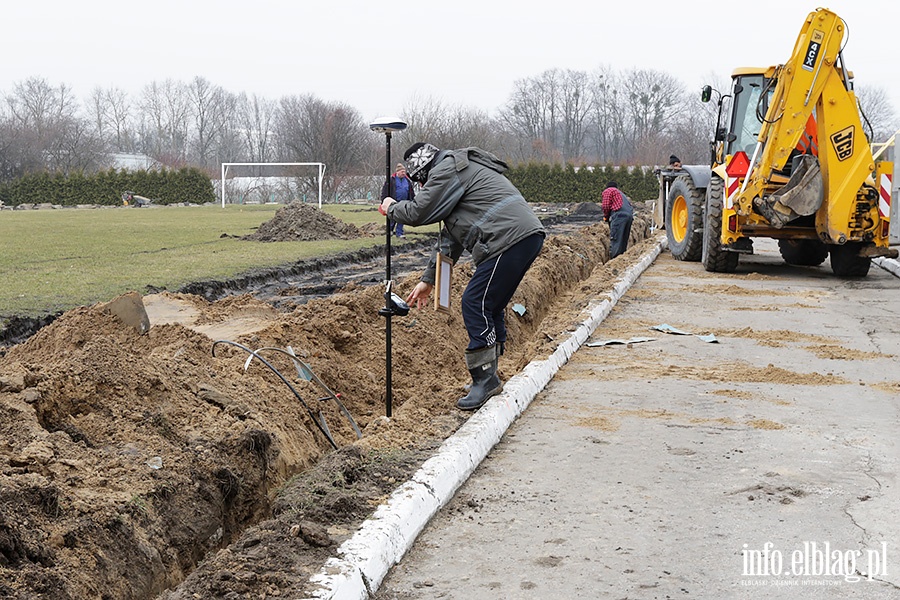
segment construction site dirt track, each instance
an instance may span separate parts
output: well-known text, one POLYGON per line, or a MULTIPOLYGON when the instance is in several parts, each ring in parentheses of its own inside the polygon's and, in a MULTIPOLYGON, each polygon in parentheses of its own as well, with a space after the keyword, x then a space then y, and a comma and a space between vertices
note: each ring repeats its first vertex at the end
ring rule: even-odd
MULTIPOLYGON (((282 284, 257 275, 241 290, 238 282, 197 284, 205 296, 161 291, 141 298, 152 327, 144 333, 124 322, 107 303, 70 310, 0 357, 0 596, 13 599, 148 599, 301 597, 311 592, 309 581, 341 542, 469 416, 454 408, 467 376, 461 356, 467 340, 459 311, 412 310, 406 317, 392 317, 392 418, 385 418, 385 320, 378 312, 384 304, 380 257, 376 249, 364 269, 362 257, 311 273, 281 273, 282 284), (266 361, 252 359, 246 349, 291 349, 338 396, 362 432, 359 439, 351 421, 315 382, 299 376, 290 358, 275 350, 259 351, 266 361), (333 449, 324 430, 340 448, 333 449)), ((595 218, 551 229, 543 250, 512 300, 525 311, 508 311, 509 343, 499 369, 505 380, 536 358, 548 355, 582 312, 649 245, 649 219, 639 210, 632 232, 631 249, 624 255, 608 262, 608 226, 595 218)), ((401 296, 412 288, 427 251, 413 244, 398 251, 394 283, 401 296)), ((454 271, 451 304, 456 308, 472 267, 462 261, 454 271)))

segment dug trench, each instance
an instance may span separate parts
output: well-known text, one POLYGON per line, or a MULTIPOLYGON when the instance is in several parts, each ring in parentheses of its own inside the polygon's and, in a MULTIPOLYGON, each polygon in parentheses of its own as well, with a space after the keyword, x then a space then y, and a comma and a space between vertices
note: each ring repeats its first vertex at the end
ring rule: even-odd
MULTIPOLYGON (((123 321, 111 307, 120 299, 67 311, 0 357, 0 596, 12 599, 80 600, 308 597, 313 591, 309 579, 373 510, 470 416, 454 408, 467 377, 461 355, 467 340, 458 307, 449 313, 423 309, 392 319, 392 417, 385 418, 385 319, 378 314, 384 300, 376 252, 368 269, 342 263, 303 275, 303 269, 278 274, 281 284, 256 272, 242 281, 197 283, 204 295, 163 291, 138 297, 150 320, 149 331, 123 321), (360 437, 332 399, 323 399, 322 389, 298 374, 290 358, 275 350, 265 356, 273 370, 238 347, 221 339, 249 348, 291 349, 340 399, 362 432, 360 437), (321 413, 336 444, 335 450, 315 421, 321 413), (289 381, 295 396, 279 375, 293 373, 289 381)), ((608 227, 592 220, 551 226, 544 248, 511 301, 520 310, 507 312, 509 350, 500 358, 500 375, 506 380, 534 359, 547 356, 581 319, 582 310, 651 245, 648 213, 638 210, 628 253, 608 262, 608 227)), ((399 249, 394 283, 401 295, 413 287, 427 249, 399 249)), ((456 308, 472 268, 465 260, 454 269, 451 303, 456 308)))

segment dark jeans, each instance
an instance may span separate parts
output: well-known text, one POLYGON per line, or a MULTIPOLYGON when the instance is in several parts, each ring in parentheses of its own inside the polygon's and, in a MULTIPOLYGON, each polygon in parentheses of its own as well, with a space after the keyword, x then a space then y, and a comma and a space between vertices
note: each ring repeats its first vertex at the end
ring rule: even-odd
MULTIPOLYGON (((404 237, 404 224, 394 221, 390 221, 390 226, 389 228, 392 234, 396 235, 398 237, 404 237)), ((397 200, 397 202, 406 201, 405 200, 397 200)))
POLYGON ((633 221, 633 213, 630 211, 624 211, 620 210, 612 213, 609 224, 610 230, 610 259, 614 258, 626 251, 628 242, 633 221))
POLYGON ((544 234, 536 233, 517 243, 505 252, 478 265, 461 299, 463 320, 470 340, 466 350, 474 350, 506 341, 507 334, 504 318, 504 311, 520 282, 540 252, 544 239, 544 234))

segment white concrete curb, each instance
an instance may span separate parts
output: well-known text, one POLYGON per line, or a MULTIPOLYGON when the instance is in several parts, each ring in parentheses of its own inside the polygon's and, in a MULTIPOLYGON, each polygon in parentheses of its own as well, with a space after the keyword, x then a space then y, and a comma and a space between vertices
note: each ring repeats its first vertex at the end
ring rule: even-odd
POLYGON ((900 277, 900 262, 896 259, 877 257, 873 258, 873 262, 880 267, 897 277, 900 277))
POLYGON ((665 236, 659 236, 656 244, 619 278, 610 293, 591 304, 588 318, 545 360, 533 361, 506 383, 502 393, 490 400, 480 409, 452 436, 443 443, 435 456, 426 461, 410 480, 399 487, 361 527, 359 531, 337 549, 338 557, 330 558, 320 572, 310 579, 319 586, 313 597, 318 599, 339 600, 364 600, 375 592, 391 567, 400 561, 427 523, 469 477, 514 421, 593 332, 621 297, 653 262, 665 245, 665 236))

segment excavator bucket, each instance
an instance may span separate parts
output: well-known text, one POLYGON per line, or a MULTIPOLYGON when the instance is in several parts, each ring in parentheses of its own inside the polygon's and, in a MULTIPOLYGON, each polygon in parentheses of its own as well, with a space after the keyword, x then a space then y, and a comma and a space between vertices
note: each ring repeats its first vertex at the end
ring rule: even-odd
POLYGON ((804 154, 795 158, 789 181, 777 192, 773 194, 763 202, 762 212, 774 227, 780 228, 789 222, 801 216, 812 215, 818 210, 824 200, 824 184, 818 160, 814 155, 804 154))

